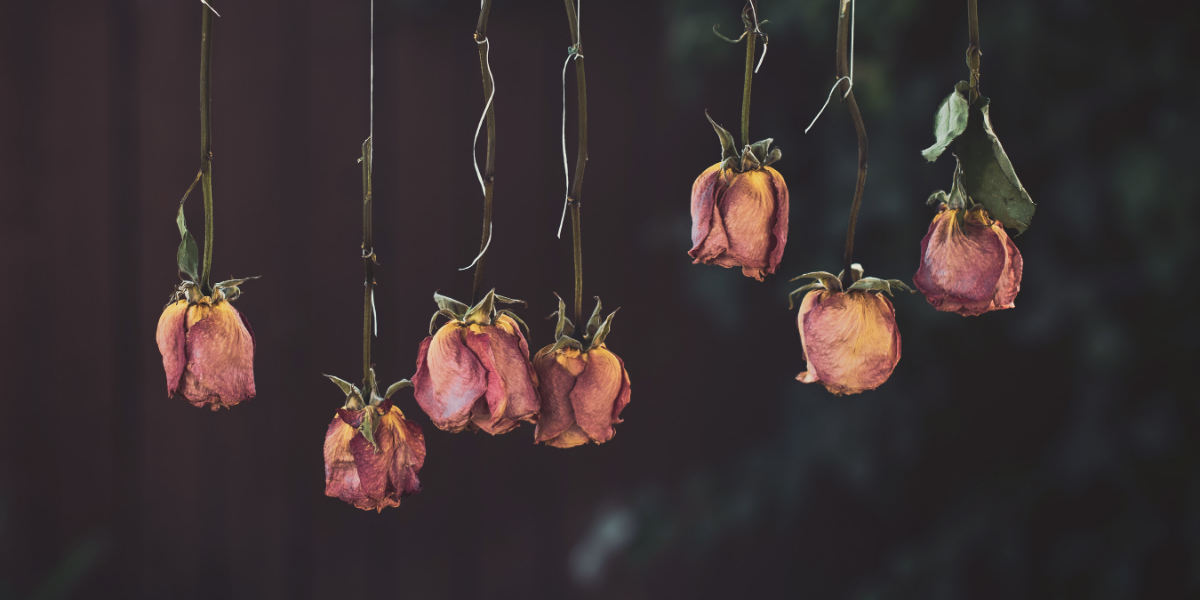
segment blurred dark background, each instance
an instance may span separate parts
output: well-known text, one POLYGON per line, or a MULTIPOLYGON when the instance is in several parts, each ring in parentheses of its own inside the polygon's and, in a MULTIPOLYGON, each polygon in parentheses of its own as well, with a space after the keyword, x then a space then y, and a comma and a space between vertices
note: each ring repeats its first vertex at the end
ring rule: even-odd
MULTIPOLYGON (((1067 0, 980 1, 984 93, 992 98, 993 125, 1039 209, 1029 232, 1016 239, 1026 265, 1016 309, 970 318, 935 312, 920 295, 895 298, 905 355, 887 385, 843 399, 793 379, 804 367, 786 280, 807 270, 838 270, 855 169, 855 135, 844 107, 835 102, 807 136, 803 134, 833 82, 836 2, 761 0, 771 47, 753 88, 752 137, 775 137, 792 197, 790 239, 779 273, 761 285, 731 270, 690 265, 688 195, 693 178, 720 157, 704 112, 736 131, 744 51, 713 36, 740 32, 740 0, 582 1, 590 103, 590 158, 584 184, 585 293, 621 310, 608 344, 629 366, 634 396, 612 443, 563 450, 535 446, 529 425, 501 437, 438 432, 405 391, 397 404, 425 428, 428 452, 421 493, 377 515, 323 496, 322 440, 341 394, 321 373, 354 379, 360 367, 360 145, 368 130, 368 3, 313 0, 218 2, 214 53, 215 277, 259 275, 236 304, 257 331, 257 398, 217 414, 168 398, 153 329, 176 278, 176 204, 198 168, 199 1, 4 2, 0 27, 0 234, 3 419, 0 448, 0 597, 5 598, 765 598, 1175 598, 1200 596, 1200 415, 1194 381, 1200 350, 1197 265, 1197 4, 1067 0)), ((387 382, 411 375, 437 291, 467 300, 482 212, 469 146, 484 101, 473 34, 479 6, 473 1, 376 0, 376 248, 381 257, 376 368, 387 382)), ((872 276, 911 279, 932 211, 923 200, 951 183, 952 160, 924 163, 936 105, 967 73, 965 0, 864 0, 858 9, 855 85, 872 145, 856 255, 872 276)), ((560 151, 561 71, 570 39, 561 2, 495 0, 490 27, 498 129, 495 233, 485 283, 527 301, 533 349, 551 342, 554 292, 571 292, 569 239, 555 239, 564 190, 560 151)), ((574 82, 568 76, 569 144, 574 152, 574 82)), ((197 194, 187 206, 193 230, 202 228, 197 194)))

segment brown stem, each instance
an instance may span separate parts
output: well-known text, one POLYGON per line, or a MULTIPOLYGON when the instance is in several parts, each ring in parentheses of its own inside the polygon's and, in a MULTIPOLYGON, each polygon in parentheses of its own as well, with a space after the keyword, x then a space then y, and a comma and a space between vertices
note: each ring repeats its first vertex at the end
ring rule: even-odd
MULTIPOLYGON (((856 130, 858 141, 858 172, 847 232, 842 281, 844 289, 852 283, 853 248, 856 223, 861 206, 867 171, 868 141, 864 123, 851 86, 852 82, 847 79, 840 84, 839 90, 843 94, 856 130)), ((849 27, 850 13, 848 9, 851 0, 841 0, 838 25, 836 72, 838 79, 849 77, 849 27)))
POLYGON ((371 391, 365 390, 370 379, 371 359, 371 339, 373 327, 373 292, 375 285, 373 270, 376 260, 373 250, 373 229, 372 216, 373 202, 372 179, 372 140, 369 136, 362 145, 363 185, 363 237, 362 252, 364 263, 364 310, 363 333, 363 389, 369 402, 371 391))
POLYGON ((203 264, 200 283, 202 292, 206 295, 212 294, 210 279, 213 243, 213 210, 211 124, 211 79, 213 12, 207 5, 201 4, 202 18, 202 33, 200 79, 201 147, 201 184, 205 215, 203 264))
POLYGON ((970 101, 973 103, 979 96, 981 52, 979 34, 977 0, 968 0, 969 24, 969 46, 967 50, 967 63, 971 71, 970 101))
POLYGON ((496 142, 495 137, 495 116, 494 85, 488 64, 489 46, 486 35, 487 26, 492 0, 484 0, 477 25, 477 29, 474 35, 480 59, 485 102, 491 101, 488 105, 486 116, 487 124, 487 153, 485 169, 483 173, 484 187, 484 213, 482 237, 479 257, 476 264, 471 297, 472 306, 480 296, 483 283, 483 275, 486 258, 485 250, 488 246, 492 231, 493 192, 496 142))
POLYGON ((575 322, 581 324, 583 289, 581 230, 581 198, 582 182, 587 159, 587 102, 585 68, 578 19, 572 0, 565 0, 575 55, 574 61, 576 69, 579 122, 578 147, 574 181, 569 198, 572 212, 573 245, 575 278, 575 322))

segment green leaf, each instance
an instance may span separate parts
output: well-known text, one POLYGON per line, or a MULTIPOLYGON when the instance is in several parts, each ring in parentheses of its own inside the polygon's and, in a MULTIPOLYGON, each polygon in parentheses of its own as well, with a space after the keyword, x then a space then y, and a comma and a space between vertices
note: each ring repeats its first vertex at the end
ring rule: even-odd
POLYGON ((930 162, 936 161, 954 139, 958 138, 966 129, 968 125, 969 103, 957 85, 955 90, 942 101, 935 115, 934 131, 936 140, 934 145, 922 151, 922 155, 930 162))
POLYGON ((559 338, 558 338, 554 346, 550 349, 549 353, 551 354, 565 347, 571 347, 581 351, 583 350, 582 344, 573 338, 565 335, 559 338))
POLYGON ((820 271, 808 273, 794 278, 789 281, 795 281, 801 279, 816 279, 827 289, 831 291, 842 291, 841 283, 839 278, 828 272, 820 271))
POLYGON ((847 291, 868 291, 885 292, 892 295, 891 285, 888 281, 870 277, 866 277, 857 281, 847 288, 847 291))
POLYGON ((980 97, 972 108, 967 129, 954 145, 962 166, 962 182, 968 196, 976 202, 983 204, 991 216, 1006 226, 1023 233, 1029 226, 1036 207, 1020 182, 1000 142, 992 130, 990 123, 988 98, 980 97))
POLYGON ((456 321, 460 319, 460 316, 447 309, 441 309, 432 315, 429 327, 429 335, 433 335, 437 319, 439 316, 443 316, 452 321, 456 321))
POLYGON ((911 293, 916 293, 916 290, 911 288, 901 280, 894 279, 890 279, 885 281, 887 281, 893 290, 904 291, 911 293))
POLYGON ((818 281, 801 287, 789 293, 788 297, 789 303, 788 311, 792 310, 795 306, 795 298, 799 295, 814 290, 823 290, 827 288, 818 281))
POLYGON ((928 206, 933 206, 948 203, 949 197, 945 191, 939 190, 929 196, 925 204, 928 206))
POLYGON ((570 335, 574 332, 574 325, 567 316, 565 303, 561 297, 555 294, 559 302, 558 310, 547 318, 558 317, 555 333, 555 339, 557 340, 570 335))
POLYGON ((505 315, 517 322, 519 325, 525 329, 527 335, 531 335, 529 328, 526 323, 511 310, 506 309, 498 312, 498 315, 505 315))
POLYGON ((359 427, 359 431, 368 442, 373 446, 375 453, 379 453, 379 447, 374 435, 379 423, 379 415, 373 407, 363 411, 363 419, 359 427))
POLYGON ((482 300, 468 311, 463 320, 468 323, 486 325, 491 324, 494 311, 495 296, 494 290, 490 290, 482 300))
POLYGON ((361 394, 357 387, 346 381, 334 376, 325 374, 325 376, 335 383, 346 395, 348 397, 355 395, 361 397, 361 394))
POLYGON ((705 112, 706 116, 712 125, 720 140, 722 148, 722 162, 731 158, 737 159, 739 156, 732 135, 726 130, 719 125, 705 112))
POLYGON ((176 221, 182 240, 177 251, 177 262, 179 270, 188 275, 192 281, 199 282, 199 248, 195 239, 187 229, 183 202, 181 202, 177 214, 176 221))
POLYGON ((384 399, 390 399, 398 390, 408 387, 412 387, 413 385, 411 381, 407 379, 403 379, 388 387, 384 395, 384 399))
POLYGON ((781 149, 775 148, 770 151, 765 160, 762 161, 762 166, 765 167, 770 165, 776 162, 781 159, 781 149))
POLYGON ((593 336, 588 349, 598 347, 603 344, 607 336, 611 331, 611 324, 613 318, 619 309, 619 308, 608 315, 608 316, 600 326, 593 336))
POLYGON ((521 300, 509 298, 502 296, 498 294, 494 294, 495 302, 510 304, 520 304, 528 306, 527 302, 521 300))
POLYGON ((453 299, 435 292, 434 299, 440 309, 452 311, 456 318, 461 318, 468 311, 469 307, 465 304, 453 299))

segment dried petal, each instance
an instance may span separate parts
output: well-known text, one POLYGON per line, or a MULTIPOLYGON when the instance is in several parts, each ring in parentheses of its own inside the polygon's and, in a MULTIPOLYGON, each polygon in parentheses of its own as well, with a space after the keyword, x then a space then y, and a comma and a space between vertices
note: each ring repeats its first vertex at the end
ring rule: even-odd
POLYGON ((774 273, 786 244, 788 215, 788 192, 782 176, 773 168, 767 167, 739 173, 731 171, 722 172, 720 163, 706 170, 694 183, 692 197, 693 247, 689 252, 696 263, 742 268, 745 275, 761 281, 765 275, 774 273))
POLYGON ((386 400, 378 406, 356 411, 341 410, 330 425, 325 443, 326 481, 326 495, 338 497, 362 509, 379 511, 388 506, 398 506, 402 497, 421 491, 418 473, 423 465, 425 454, 424 439, 419 426, 415 423, 405 420, 401 411, 386 400), (380 415, 374 435, 378 448, 370 443, 357 428, 363 421, 363 413, 368 409, 380 415))
POLYGON ((438 428, 453 432, 463 431, 469 421, 472 406, 488 389, 487 371, 473 352, 465 344, 463 338, 463 326, 457 321, 447 322, 435 335, 424 339, 420 346, 416 373, 413 378, 414 394, 418 403, 438 428))
POLYGON ((173 397, 178 389, 183 372, 186 366, 186 332, 185 321, 188 308, 187 300, 180 300, 167 306, 161 314, 156 333, 156 339, 162 358, 167 381, 168 398, 173 397))
POLYGON ((592 348, 586 354, 587 366, 583 373, 577 376, 575 385, 570 394, 571 404, 574 409, 576 423, 597 443, 602 443, 611 439, 614 433, 613 422, 613 408, 622 386, 624 371, 620 362, 615 355, 604 348, 592 348))
MULTIPOLYGON (((586 362, 581 356, 579 350, 572 348, 565 348, 550 354, 551 345, 541 349, 533 361, 539 382, 539 391, 541 398, 541 411, 535 433, 535 441, 542 442, 555 438, 575 425, 575 415, 570 399, 570 393, 575 385, 576 377, 586 369, 586 362)), ((585 433, 579 445, 588 441, 585 433)))
POLYGON ((465 334, 468 347, 474 352, 488 373, 488 386, 485 401, 476 401, 472 413, 472 425, 494 435, 505 433, 516 427, 521 420, 535 421, 540 405, 536 388, 536 375, 528 357, 528 347, 515 321, 503 315, 495 319, 492 326, 472 325, 465 334))
POLYGON ((874 389, 886 381, 898 363, 901 355, 900 335, 896 326, 894 309, 888 299, 881 294, 863 291, 837 292, 814 290, 805 296, 798 315, 798 326, 809 369, 796 377, 804 383, 821 382, 834 395, 851 394, 874 389))
POLYGON ((209 406, 214 410, 235 405, 255 395, 253 364, 255 341, 247 320, 227 300, 209 304, 207 297, 203 303, 190 305, 184 300, 177 301, 166 308, 161 316, 156 336, 163 360, 170 396, 179 392, 195 406, 209 406))
POLYGON ((939 311, 956 312, 965 316, 975 316, 989 311, 1011 308, 1020 286, 1022 263, 1020 253, 999 222, 992 220, 981 205, 964 212, 943 207, 931 224, 922 242, 922 255, 920 267, 914 278, 914 284, 939 311))
POLYGON ((620 358, 601 345, 583 353, 569 346, 550 353, 551 346, 544 347, 533 360, 539 378, 542 406, 534 441, 557 447, 568 448, 589 442, 602 443, 611 439, 615 433, 614 425, 621 422, 618 415, 629 402, 630 388, 628 375, 620 358))

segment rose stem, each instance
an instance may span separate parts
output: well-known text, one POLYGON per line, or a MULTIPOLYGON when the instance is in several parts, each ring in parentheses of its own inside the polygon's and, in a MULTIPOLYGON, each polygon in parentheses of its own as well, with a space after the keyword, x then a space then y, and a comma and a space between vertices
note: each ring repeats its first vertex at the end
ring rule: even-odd
POLYGON ((854 95, 849 77, 848 41, 850 13, 848 9, 851 0, 841 0, 838 25, 836 63, 837 77, 844 80, 839 88, 843 95, 856 129, 858 141, 858 171, 854 196, 847 232, 842 280, 843 290, 852 283, 851 266, 853 262, 852 256, 856 223, 861 205, 867 170, 868 140, 861 114, 854 95))
POLYGON ((978 19, 977 0, 968 0, 969 24, 969 46, 967 50, 967 62, 971 72, 970 100, 973 104, 979 95, 980 71, 980 65, 981 55, 978 19))
POLYGON ((582 183, 587 157, 587 103, 585 69, 581 43, 578 19, 572 0, 565 0, 566 8, 576 57, 574 61, 576 68, 579 122, 578 149, 574 180, 568 200, 571 209, 574 252, 575 291, 574 306, 575 322, 581 324, 583 289, 580 203, 582 183))
POLYGON ((200 8, 202 12, 202 32, 200 78, 201 148, 201 183, 204 205, 205 223, 203 265, 200 285, 204 294, 208 295, 212 293, 210 281, 213 241, 212 165, 211 136, 211 109, 210 102, 213 12, 208 6, 202 3, 200 8))
POLYGON ((485 170, 483 174, 484 184, 484 217, 480 254, 476 266, 470 304, 474 304, 481 294, 484 267, 486 260, 486 249, 491 236, 495 155, 495 104, 493 96, 493 82, 488 65, 489 44, 485 43, 487 26, 492 0, 483 0, 476 31, 474 35, 480 59, 485 102, 491 100, 488 106, 486 117, 487 121, 487 154, 485 170))
MULTIPOLYGON (((754 27, 747 30, 747 46, 741 118, 741 139, 743 147, 750 145, 749 130, 749 123, 751 92, 751 86, 754 64, 756 40, 756 32, 757 22, 754 27)), ((749 0, 752 6, 754 0, 749 0)))
MULTIPOLYGON (((372 140, 369 136, 362 146, 363 184, 363 254, 365 278, 364 291, 363 352, 363 369, 364 393, 371 394, 364 388, 370 380, 371 358, 371 343, 373 312, 373 290, 376 284, 373 274, 375 259, 373 248, 372 206, 373 202, 372 185, 372 140)), ((370 401, 369 396, 366 401, 370 401)))

